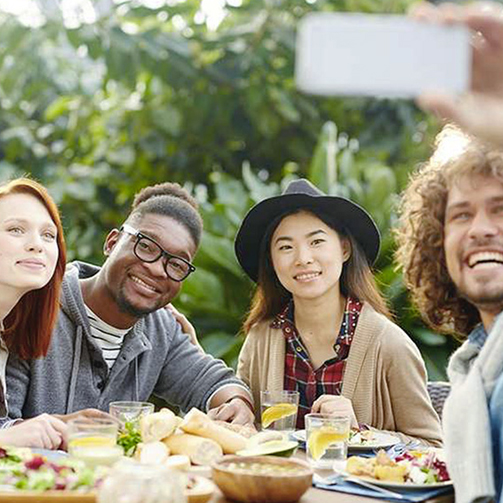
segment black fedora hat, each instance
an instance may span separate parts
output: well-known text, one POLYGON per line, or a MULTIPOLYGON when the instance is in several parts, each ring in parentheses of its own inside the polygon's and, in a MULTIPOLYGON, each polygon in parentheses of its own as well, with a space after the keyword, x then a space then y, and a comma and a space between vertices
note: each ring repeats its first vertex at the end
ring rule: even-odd
POLYGON ((261 243, 271 223, 281 216, 298 209, 318 209, 333 216, 355 238, 362 248, 370 264, 374 262, 378 255, 380 243, 380 236, 378 228, 369 214, 362 208, 353 202, 345 198, 336 196, 327 196, 306 179, 300 179, 290 182, 282 195, 267 198, 253 206, 246 215, 237 233, 235 243, 235 252, 238 260, 243 269, 250 278, 256 283, 258 276, 261 243))

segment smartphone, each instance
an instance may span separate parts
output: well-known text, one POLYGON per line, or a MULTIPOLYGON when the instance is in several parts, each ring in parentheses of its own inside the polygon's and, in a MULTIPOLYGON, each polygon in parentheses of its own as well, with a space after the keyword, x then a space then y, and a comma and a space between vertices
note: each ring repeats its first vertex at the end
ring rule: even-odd
POLYGON ((353 13, 312 13, 304 17, 299 24, 296 43, 295 78, 298 89, 307 93, 319 95, 353 95, 413 98, 426 90, 440 90, 451 93, 461 93, 467 90, 470 84, 471 62, 470 31, 465 27, 457 25, 437 25, 418 21, 401 15, 373 15, 353 13))

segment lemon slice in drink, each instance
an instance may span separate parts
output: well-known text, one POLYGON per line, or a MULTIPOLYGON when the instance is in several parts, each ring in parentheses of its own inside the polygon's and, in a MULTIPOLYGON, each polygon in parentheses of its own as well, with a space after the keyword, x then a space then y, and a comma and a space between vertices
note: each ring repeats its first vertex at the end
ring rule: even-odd
POLYGON ((266 428, 276 421, 295 414, 297 413, 297 405, 289 403, 279 403, 269 407, 262 413, 261 422, 263 428, 266 428))
POLYGON ((332 444, 343 441, 348 439, 349 432, 343 432, 332 427, 320 427, 310 433, 307 446, 312 458, 317 461, 321 458, 332 444))
POLYGON ((69 448, 82 447, 108 447, 116 445, 116 440, 111 437, 89 436, 85 436, 87 437, 82 437, 71 439, 69 443, 69 448))

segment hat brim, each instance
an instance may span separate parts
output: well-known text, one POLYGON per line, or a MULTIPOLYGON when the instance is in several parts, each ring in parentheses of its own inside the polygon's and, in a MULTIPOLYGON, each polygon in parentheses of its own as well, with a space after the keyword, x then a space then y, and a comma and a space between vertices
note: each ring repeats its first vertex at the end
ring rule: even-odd
POLYGON ((306 209, 317 209, 331 215, 355 238, 362 248, 370 264, 374 263, 379 253, 380 241, 379 231, 375 223, 368 213, 362 208, 348 199, 336 196, 312 196, 304 194, 294 193, 290 194, 284 194, 263 200, 250 209, 239 228, 235 241, 235 253, 242 268, 253 281, 257 283, 261 244, 269 226, 278 216, 295 210, 306 209))

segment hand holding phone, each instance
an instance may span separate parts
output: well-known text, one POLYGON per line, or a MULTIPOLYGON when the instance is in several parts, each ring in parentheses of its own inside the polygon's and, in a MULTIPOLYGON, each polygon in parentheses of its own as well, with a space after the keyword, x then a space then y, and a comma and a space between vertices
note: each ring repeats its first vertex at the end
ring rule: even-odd
POLYGON ((299 25, 297 37, 295 74, 297 87, 307 93, 323 95, 356 95, 412 98, 427 90, 440 90, 452 93, 460 93, 469 89, 471 60, 470 33, 466 26, 453 25, 449 26, 424 23, 404 16, 392 15, 371 15, 352 13, 314 13, 306 16, 299 25))

